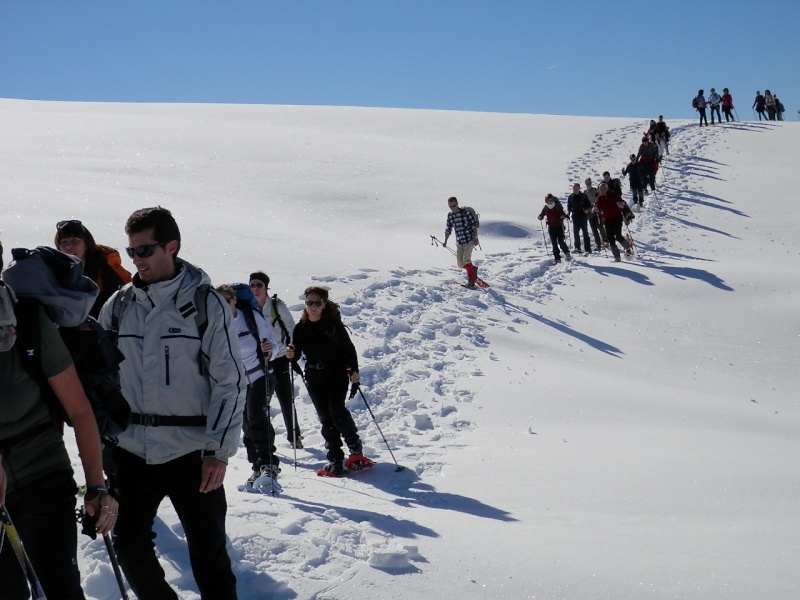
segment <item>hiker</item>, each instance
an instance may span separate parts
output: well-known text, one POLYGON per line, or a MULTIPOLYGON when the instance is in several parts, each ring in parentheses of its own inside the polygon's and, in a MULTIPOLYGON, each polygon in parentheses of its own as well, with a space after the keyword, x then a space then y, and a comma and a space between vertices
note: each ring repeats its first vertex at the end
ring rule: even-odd
POLYGON ((657 129, 657 145, 662 148, 660 151, 660 156, 669 155, 669 143, 670 135, 669 128, 665 121, 663 115, 658 116, 657 129))
POLYGON ((601 183, 599 187, 599 192, 596 208, 605 225, 611 250, 616 262, 621 261, 619 249, 616 244, 618 240, 625 250, 626 256, 630 255, 631 251, 630 245, 622 234, 623 220, 623 209, 625 204, 620 195, 609 187, 606 183, 601 183))
MULTIPOLYGON (((84 599, 77 561, 77 542, 78 532, 75 513, 77 487, 61 429, 55 423, 38 383, 23 366, 20 354, 26 350, 14 345, 16 336, 11 335, 0 338, 0 429, 0 503, 8 511, 44 591, 49 598, 84 599)), ((94 415, 69 353, 52 319, 41 308, 37 311, 42 367, 51 389, 72 424, 86 483, 83 505, 86 514, 95 520, 94 527, 99 534, 108 535, 117 520, 118 502, 106 490, 102 468, 100 437, 94 415)), ((28 598, 29 586, 9 540, 0 541, 0 597, 16 599, 28 598)), ((10 323, 16 299, 10 287, 0 282, 0 323, 10 323)), ((81 312, 80 318, 85 319, 95 299, 94 293, 75 298, 70 308, 81 312)), ((0 243, 0 270, 3 263, 0 243)))
POLYGON ((785 107, 778 98, 776 95, 774 98, 775 102, 776 116, 778 121, 784 121, 783 115, 785 111, 785 107))
POLYGON ((647 194, 647 185, 649 184, 652 191, 655 191, 655 176, 658 168, 657 153, 657 149, 647 136, 643 136, 636 157, 638 163, 640 163, 641 173, 645 194, 647 194))
POLYGON ((598 193, 597 188, 593 187, 591 177, 584 180, 585 186, 584 193, 589 200, 592 206, 592 210, 589 215, 588 221, 592 231, 596 246, 596 252, 599 253, 606 243, 606 233, 602 222, 594 210, 598 193))
POLYGON ((761 121, 763 116, 763 120, 768 120, 767 114, 764 114, 766 109, 766 104, 765 97, 757 90, 755 99, 753 104, 751 108, 754 108, 758 115, 758 120, 761 121))
POLYGON ((729 122, 736 122, 732 112, 734 108, 732 96, 729 91, 727 87, 723 89, 723 94, 721 98, 722 109, 726 119, 726 123, 729 122))
POLYGON ((592 251, 588 231, 588 216, 591 212, 592 206, 587 196, 581 190, 579 182, 573 185, 573 190, 567 201, 567 213, 572 222, 573 226, 575 253, 581 253, 580 242, 582 232, 584 245, 584 252, 589 255, 592 251))
POLYGON ((708 103, 710 107, 711 123, 713 126, 715 123, 714 117, 715 111, 717 116, 717 120, 721 125, 722 119, 720 111, 720 107, 722 100, 719 94, 715 93, 715 88, 711 88, 710 93, 708 99, 708 103))
POLYGON ((707 103, 704 94, 704 90, 700 89, 698 93, 693 102, 693 106, 695 107, 698 112, 700 116, 700 120, 699 125, 702 126, 704 122, 707 127, 708 123, 706 112, 707 103))
POLYGON ((614 178, 612 179, 609 171, 604 171, 602 175, 604 182, 612 189, 621 195, 622 193, 622 189, 621 182, 619 178, 614 178))
POLYGON ((770 121, 776 120, 776 109, 775 98, 771 93, 769 89, 765 90, 764 99, 765 107, 770 121))
POLYGON ((622 170, 622 175, 628 175, 632 196, 634 206, 639 205, 642 207, 644 206, 644 186, 642 174, 642 165, 637 162, 637 158, 635 154, 631 154, 629 158, 630 162, 622 170))
POLYGON ((354 346, 342 321, 338 305, 329 300, 329 290, 316 286, 310 286, 304 291, 305 307, 298 323, 293 330, 292 341, 286 348, 286 358, 295 362, 305 354, 304 381, 321 423, 321 434, 325 441, 328 463, 323 469, 332 475, 341 476, 344 472, 344 457, 342 438, 347 446, 352 457, 363 457, 363 448, 355 422, 345 404, 348 392, 348 383, 359 383, 358 357, 354 346))
POLYGON ((285 356, 286 346, 290 341, 295 322, 286 304, 275 295, 269 298, 270 277, 260 270, 249 275, 249 285, 273 334, 273 352, 269 361, 269 369, 272 375, 268 378, 267 401, 269 405, 273 393, 277 396, 281 409, 288 439, 290 446, 299 449, 303 448, 302 438, 294 401, 294 394, 289 361, 285 356))
POLYGON ((242 426, 243 438, 248 460, 252 466, 252 473, 245 484, 251 488, 256 479, 267 476, 276 482, 280 471, 280 464, 274 443, 275 435, 269 416, 267 397, 267 376, 266 365, 272 351, 274 339, 261 312, 244 300, 237 300, 237 293, 231 286, 221 285, 214 288, 225 300, 234 316, 237 336, 247 383, 246 402, 242 426))
POLYGON ((131 281, 131 274, 121 265, 121 258, 117 250, 106 246, 101 246, 96 243, 93 236, 81 221, 73 219, 57 222, 54 242, 55 247, 65 253, 76 256, 84 263, 83 272, 99 286, 100 292, 89 314, 96 319, 102 307, 111 295, 123 285, 131 281))
POLYGON ((110 298, 101 311, 100 323, 117 333, 118 345, 125 357, 120 370, 123 392, 133 411, 130 427, 119 435, 119 444, 114 451, 121 502, 120 516, 115 529, 120 565, 138 598, 177 599, 155 554, 153 524, 161 501, 168 495, 180 521, 187 541, 191 567, 202 598, 236 600, 236 581, 226 547, 225 520, 227 505, 223 484, 228 460, 237 451, 245 398, 243 369, 232 314, 203 271, 177 256, 181 247, 181 233, 172 213, 163 207, 138 209, 128 219, 124 228, 130 244, 126 250, 137 270, 132 282, 110 298))
POLYGON ((459 208, 457 197, 449 197, 448 204, 450 211, 447 216, 445 234, 443 245, 446 248, 448 239, 453 229, 455 229, 456 245, 456 257, 458 267, 466 269, 468 278, 467 288, 474 289, 476 285, 477 275, 477 268, 471 261, 472 249, 479 244, 478 233, 479 223, 474 211, 466 208, 459 208))
POLYGON ((538 217, 538 220, 546 219, 548 228, 548 232, 554 257, 554 263, 561 263, 561 257, 559 248, 563 251, 567 259, 571 259, 571 254, 568 246, 565 240, 565 225, 564 221, 569 218, 562 205, 554 195, 548 193, 545 198, 545 203, 538 217))

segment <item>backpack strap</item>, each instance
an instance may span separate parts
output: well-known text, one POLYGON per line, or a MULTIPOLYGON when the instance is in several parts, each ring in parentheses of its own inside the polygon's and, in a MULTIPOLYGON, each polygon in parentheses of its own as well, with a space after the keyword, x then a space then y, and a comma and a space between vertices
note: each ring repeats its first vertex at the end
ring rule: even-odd
POLYGON ((271 300, 271 310, 273 318, 272 323, 273 328, 277 321, 282 331, 281 340, 284 345, 288 345, 291 340, 291 336, 283 320, 280 315, 278 305, 279 300, 277 294, 274 294, 271 300))

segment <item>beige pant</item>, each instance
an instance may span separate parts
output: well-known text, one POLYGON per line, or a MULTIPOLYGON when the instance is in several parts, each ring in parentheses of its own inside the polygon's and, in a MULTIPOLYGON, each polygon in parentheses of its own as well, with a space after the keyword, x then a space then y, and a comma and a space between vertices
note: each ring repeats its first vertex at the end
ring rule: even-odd
POLYGON ((471 258, 474 246, 473 240, 465 244, 456 244, 456 256, 457 264, 459 268, 464 268, 465 265, 471 263, 471 258))

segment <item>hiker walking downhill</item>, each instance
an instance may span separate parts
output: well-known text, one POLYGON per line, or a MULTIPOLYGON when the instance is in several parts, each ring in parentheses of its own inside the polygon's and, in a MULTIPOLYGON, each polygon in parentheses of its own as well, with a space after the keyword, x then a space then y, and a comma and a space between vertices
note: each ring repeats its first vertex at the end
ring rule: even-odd
POLYGON ((706 100, 704 96, 704 90, 700 89, 698 93, 693 102, 693 106, 695 107, 699 114, 699 125, 703 127, 704 121, 706 126, 708 126, 707 113, 706 115, 707 108, 707 104, 706 100))
POLYGON ((722 98, 721 96, 722 109, 725 116, 726 122, 734 122, 735 120, 732 112, 734 109, 733 99, 728 89, 729 88, 724 88, 722 98))
POLYGON ((602 222, 594 210, 598 194, 598 189, 593 186, 591 177, 584 180, 585 186, 584 193, 587 197, 592 205, 592 211, 590 212, 588 221, 592 231, 596 246, 596 252, 601 252, 606 242, 606 233, 602 222))
POLYGON ((751 108, 754 108, 758 116, 758 121, 765 120, 769 120, 767 115, 765 113, 766 109, 766 105, 765 96, 762 95, 760 91, 757 91, 755 99, 753 104, 751 108))
POLYGON ((119 444, 114 450, 121 507, 115 533, 120 565, 139 599, 178 599, 169 584, 154 548, 154 521, 163 498, 170 497, 185 534, 192 571, 202 599, 236 600, 236 581, 228 554, 225 523, 227 506, 224 484, 228 460, 238 449, 245 398, 245 379, 232 314, 220 294, 212 289, 207 273, 178 257, 182 233, 169 210, 158 207, 137 210, 128 219, 124 228, 130 242, 127 251, 137 270, 132 282, 114 295, 104 306, 99 319, 106 328, 117 332, 118 346, 125 357, 120 366, 122 390, 133 411, 131 425, 119 435, 119 444))
POLYGON ((545 198, 545 203, 538 217, 540 221, 546 219, 555 263, 561 263, 561 257, 559 249, 565 253, 567 259, 571 259, 571 254, 568 246, 565 240, 565 221, 569 218, 562 205, 554 195, 548 193, 545 198))
POLYGON ((343 439, 349 450, 351 458, 357 460, 363 456, 363 447, 356 425, 350 412, 345 405, 349 383, 359 383, 358 357, 354 346, 342 321, 338 305, 330 301, 328 290, 317 286, 311 286, 304 291, 305 307, 300 319, 293 332, 292 343, 286 348, 286 358, 295 362, 305 355, 304 379, 321 424, 321 433, 327 449, 328 464, 323 469, 332 476, 341 476, 344 472, 343 439))
POLYGON ((622 174, 628 176, 632 195, 633 205, 637 205, 644 206, 644 181, 642 175, 642 171, 643 165, 637 162, 635 153, 629 156, 630 161, 622 170, 622 174))
POLYGON ((466 287, 472 289, 476 288, 477 268, 471 261, 472 251, 479 243, 478 235, 479 223, 475 211, 466 207, 460 208, 456 197, 449 197, 448 204, 450 211, 447 216, 443 246, 446 247, 451 232, 455 229, 456 245, 456 258, 458 267, 467 270, 468 283, 466 287))
POLYGON ((73 219, 57 222, 54 244, 56 248, 67 254, 77 256, 84 264, 83 269, 84 275, 90 278, 98 285, 100 292, 90 312, 91 316, 97 318, 103 305, 114 292, 131 281, 131 274, 121 265, 121 258, 117 250, 111 247, 98 245, 95 241, 93 236, 81 221, 73 219))
POLYGON ((596 209, 603 220, 605 224, 611 250, 616 262, 621 261, 620 251, 616 244, 618 240, 625 250, 626 255, 630 255, 631 251, 630 245, 622 234, 624 201, 620 195, 615 191, 609 188, 607 184, 601 183, 599 188, 600 194, 598 197, 596 209))
MULTIPOLYGON (((270 420, 267 398, 267 373, 266 366, 273 347, 273 337, 261 312, 247 301, 237 299, 236 291, 229 285, 220 285, 215 288, 226 302, 234 316, 236 333, 247 383, 246 400, 242 425, 243 442, 253 471, 246 483, 251 489, 258 478, 267 477, 276 483, 280 470, 280 461, 276 454, 275 433, 270 420)), ((248 295, 252 293, 246 287, 248 295)))
MULTIPOLYGON (((0 384, 0 504, 10 517, 46 597, 84 600, 77 560, 77 527, 75 512, 77 487, 62 431, 55 423, 38 382, 23 365, 21 356, 28 349, 20 347, 11 324, 17 299, 10 287, 0 282, 0 384)), ((27 325, 39 328, 41 366, 50 388, 71 422, 85 479, 87 491, 82 500, 85 513, 94 519, 96 532, 104 536, 111 531, 117 519, 118 503, 106 490, 102 468, 100 436, 94 414, 70 355, 52 319, 40 307, 36 312, 36 322, 27 325)), ((2 539, 6 529, 0 524, 0 597, 14 600, 28 598, 30 589, 9 539, 2 539)), ((90 281, 94 294, 74 295, 62 305, 58 296, 54 297, 61 310, 80 311, 79 322, 86 318, 96 296, 96 288, 90 281)), ((24 325, 20 322, 16 323, 17 332, 24 325)), ((0 270, 3 265, 0 243, 0 270)))
POLYGON ((296 325, 288 306, 275 294, 269 297, 270 277, 260 270, 249 275, 249 285, 257 300, 268 326, 272 331, 274 341, 272 354, 269 363, 267 402, 270 403, 273 392, 277 397, 280 405, 289 445, 298 449, 303 449, 302 437, 295 406, 289 361, 286 357, 286 346, 291 340, 291 333, 296 325))
POLYGON ((584 246, 584 251, 587 255, 592 252, 588 230, 588 221, 592 206, 587 196, 581 190, 579 182, 573 185, 573 190, 567 201, 567 213, 573 224, 574 244, 574 253, 581 253, 580 242, 582 233, 584 246))

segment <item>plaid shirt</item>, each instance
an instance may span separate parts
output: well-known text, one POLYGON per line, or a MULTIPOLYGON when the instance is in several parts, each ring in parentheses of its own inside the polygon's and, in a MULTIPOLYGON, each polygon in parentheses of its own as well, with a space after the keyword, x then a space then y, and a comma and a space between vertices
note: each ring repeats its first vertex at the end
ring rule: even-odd
POLYGON ((473 228, 477 227, 477 221, 470 212, 461 207, 457 213, 450 212, 447 216, 445 236, 449 236, 454 227, 455 229, 456 244, 466 244, 470 242, 474 239, 473 228))

